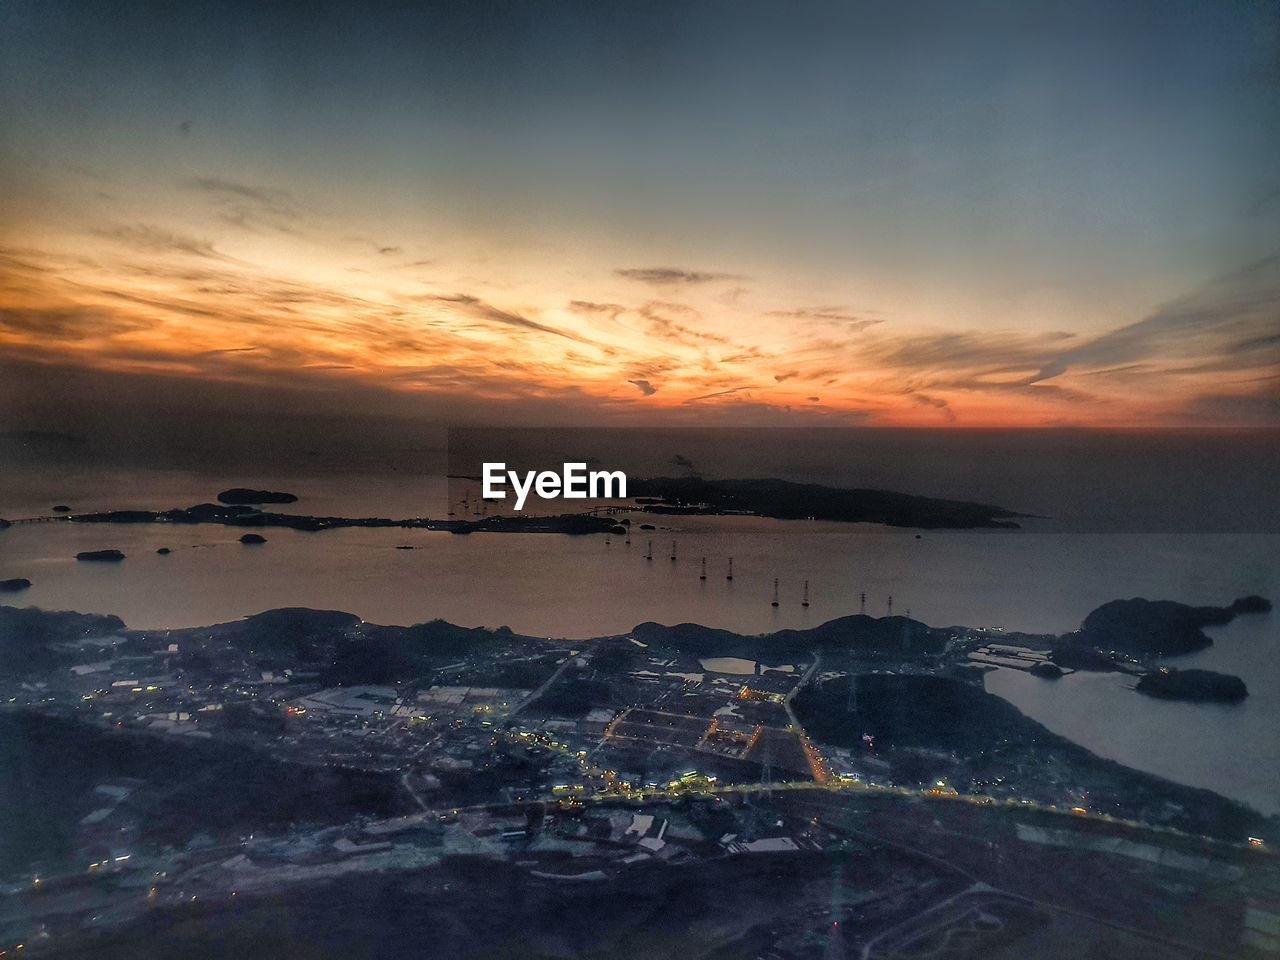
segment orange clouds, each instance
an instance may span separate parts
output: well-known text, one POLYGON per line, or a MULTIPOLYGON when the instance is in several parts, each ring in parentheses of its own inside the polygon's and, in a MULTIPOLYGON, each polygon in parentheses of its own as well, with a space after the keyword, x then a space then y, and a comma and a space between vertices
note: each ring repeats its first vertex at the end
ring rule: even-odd
POLYGON ((1088 338, 1062 331, 944 329, 829 304, 781 306, 766 280, 704 269, 601 267, 593 276, 537 276, 514 255, 483 278, 470 266, 411 259, 394 243, 325 241, 308 233, 290 196, 206 178, 189 187, 209 195, 225 228, 251 235, 242 242, 206 239, 200 232, 140 224, 106 226, 40 246, 0 250, 0 353, 16 358, 228 381, 285 382, 302 374, 331 381, 502 402, 554 397, 590 420, 601 416, 635 422, 776 422, 950 425, 1276 423, 1280 341, 1274 335, 1280 275, 1276 259, 1260 262, 1108 333, 1088 338))

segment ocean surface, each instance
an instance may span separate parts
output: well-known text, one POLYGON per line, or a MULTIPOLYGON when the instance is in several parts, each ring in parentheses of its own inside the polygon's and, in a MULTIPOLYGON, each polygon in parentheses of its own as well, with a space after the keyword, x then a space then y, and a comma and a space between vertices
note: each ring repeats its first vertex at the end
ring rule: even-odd
MULTIPOLYGON (((1280 601, 1280 534, 1237 532, 1069 532, 1041 529, 937 532, 739 517, 654 517, 633 515, 659 528, 623 537, 483 534, 462 536, 418 530, 346 529, 315 533, 266 528, 266 545, 242 546, 236 529, 214 526, 22 524, 0 532, 0 578, 27 577, 32 588, 1 600, 11 604, 118 614, 133 628, 157 629, 204 625, 287 605, 346 610, 375 622, 405 624, 438 618, 469 626, 499 626, 546 637, 584 638, 625 632, 641 621, 694 622, 750 633, 813 625, 863 609, 871 615, 906 614, 928 623, 1040 632, 1071 631, 1091 609, 1111 599, 1136 596, 1218 605, 1252 592, 1280 601), (77 551, 118 547, 128 558, 120 564, 79 563, 77 551), (770 607, 774 577, 780 581, 780 607, 770 607), (809 581, 811 606, 800 606, 804 580, 809 581), (724 579, 729 556, 734 560, 734 581, 724 579), (705 555, 708 579, 698 579, 705 555), (653 560, 643 559, 652 538, 653 560)), ((987 675, 987 687, 1047 726, 1104 756, 1188 784, 1206 787, 1270 813, 1280 813, 1280 614, 1272 613, 1215 629, 1213 648, 1172 662, 1242 675, 1252 695, 1239 706, 1172 704, 1142 696, 1132 690, 1133 679, 1110 674, 1077 674, 1052 683, 1006 668, 987 675)), ((45 515, 56 502, 82 509, 161 508, 211 501, 227 485, 252 485, 298 492, 295 512, 357 516, 441 516, 446 499, 444 478, 433 475, 344 474, 334 469, 309 475, 211 476, 202 472, 63 466, 55 475, 39 464, 11 461, 14 468, 0 476, 0 517, 45 515)), ((1014 507, 1037 509, 1034 484, 1014 507)), ((893 488, 938 495, 936 488, 884 483, 893 488)))

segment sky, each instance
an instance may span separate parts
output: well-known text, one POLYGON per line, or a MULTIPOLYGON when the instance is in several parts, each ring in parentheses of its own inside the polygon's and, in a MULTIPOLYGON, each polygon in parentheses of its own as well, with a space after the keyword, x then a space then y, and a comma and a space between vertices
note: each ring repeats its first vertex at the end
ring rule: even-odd
POLYGON ((0 430, 62 429, 73 415, 181 421, 195 430, 272 406, 339 418, 379 411, 439 423, 1174 427, 1280 425, 1280 5, 1249 0, 1190 3, 632 3, 112 4, 9 0, 0 13, 0 430))

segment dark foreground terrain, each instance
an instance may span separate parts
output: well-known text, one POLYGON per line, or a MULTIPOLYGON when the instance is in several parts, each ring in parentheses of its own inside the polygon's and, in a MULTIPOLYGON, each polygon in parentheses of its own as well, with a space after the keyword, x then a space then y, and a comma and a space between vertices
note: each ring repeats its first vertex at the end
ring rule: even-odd
MULTIPOLYGON (((569 642, 435 622, 405 627, 375 625, 343 612, 285 608, 210 627, 135 632, 115 617, 0 606, 0 952, 59 957, 294 957, 589 958, 1050 957, 1264 956, 1280 914, 1280 873, 1267 841, 1280 834, 1275 820, 1209 791, 1185 787, 1104 759, 1049 731, 982 686, 993 661, 1034 671, 1065 650, 1096 667, 1155 677, 1133 655, 1091 644, 1091 628, 1054 638, 929 625, 903 617, 847 616, 810 629, 746 636, 693 624, 641 624, 628 634, 569 642)), ((1136 624, 1137 649, 1162 649, 1193 626, 1270 609, 1249 597, 1223 609, 1130 601, 1104 607, 1109 631, 1136 624)))

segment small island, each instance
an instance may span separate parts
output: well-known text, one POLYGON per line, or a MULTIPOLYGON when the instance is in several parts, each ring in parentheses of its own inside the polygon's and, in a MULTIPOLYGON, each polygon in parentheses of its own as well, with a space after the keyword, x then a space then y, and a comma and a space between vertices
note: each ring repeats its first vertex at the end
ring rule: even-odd
POLYGON ((114 562, 125 560, 125 554, 117 549, 104 549, 100 550, 82 551, 76 554, 76 560, 81 561, 114 562))
POLYGON ((67 513, 71 512, 71 507, 64 504, 58 504, 51 508, 53 512, 60 513, 67 513))
POLYGON ((243 535, 239 539, 240 543, 248 545, 258 545, 266 543, 267 539, 262 535, 254 533, 248 533, 243 535))
POLYGON ((1247 687, 1239 677, 1207 670, 1191 669, 1162 668, 1145 675, 1139 680, 1135 688, 1138 692, 1162 699, 1197 702, 1236 703, 1244 700, 1248 695, 1247 687))
POLYGON ((19 592, 29 588, 32 584, 30 580, 25 578, 12 578, 10 579, 0 580, 0 592, 19 592))
POLYGON ((161 547, 156 550, 157 555, 168 555, 171 553, 171 549, 167 547, 161 547))
POLYGON ((288 504, 296 502, 299 498, 292 493, 244 488, 232 488, 221 492, 216 496, 219 502, 229 505, 288 504))
POLYGON ((1033 665, 1028 671, 1033 675, 1045 679, 1059 679, 1065 674, 1059 665, 1049 661, 1042 661, 1033 665))

